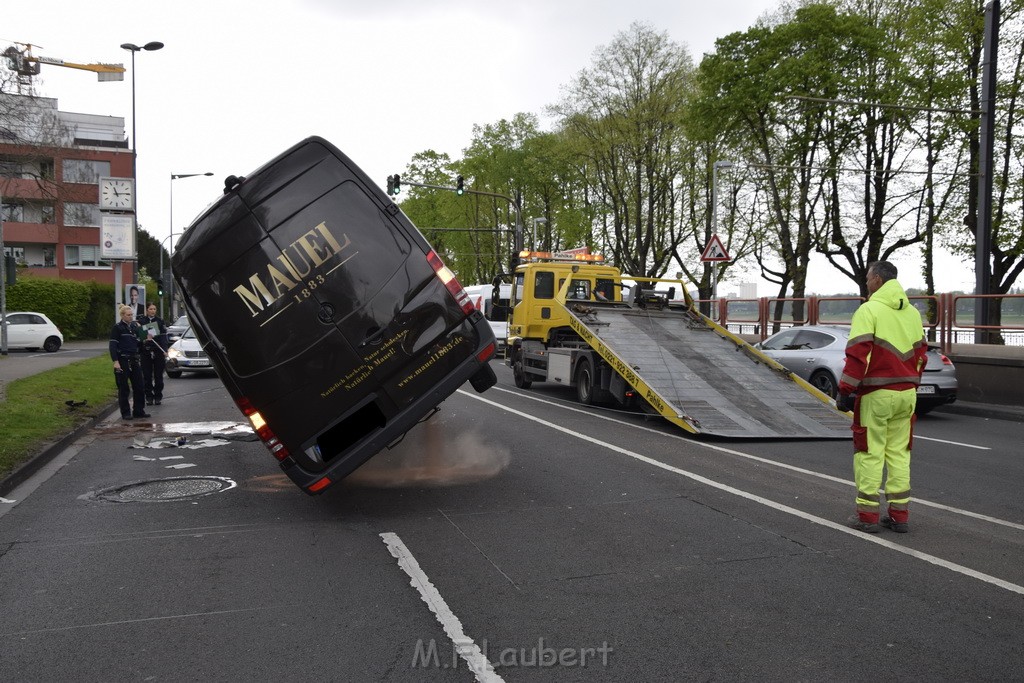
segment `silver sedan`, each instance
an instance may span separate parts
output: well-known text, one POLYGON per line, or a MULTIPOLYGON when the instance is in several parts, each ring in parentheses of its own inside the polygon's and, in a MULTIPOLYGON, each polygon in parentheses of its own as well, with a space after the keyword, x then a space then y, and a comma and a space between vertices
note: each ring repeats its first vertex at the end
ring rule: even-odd
MULTIPOLYGON (((845 350, 850 330, 841 326, 817 325, 786 328, 755 345, 766 354, 826 394, 834 398, 837 394, 838 385, 845 363, 845 350)), ((938 351, 938 347, 929 347, 926 366, 917 393, 917 414, 922 415, 941 405, 956 402, 958 388, 955 367, 948 357, 938 351)))

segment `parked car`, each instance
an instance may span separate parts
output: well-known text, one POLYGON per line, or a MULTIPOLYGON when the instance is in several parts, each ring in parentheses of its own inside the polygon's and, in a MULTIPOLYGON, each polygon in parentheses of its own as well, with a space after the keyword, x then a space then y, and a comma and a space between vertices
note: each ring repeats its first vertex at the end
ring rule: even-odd
POLYGON ((45 315, 37 312, 14 312, 6 314, 7 338, 8 348, 22 348, 30 350, 35 350, 42 348, 48 352, 55 352, 59 350, 63 342, 63 335, 56 325, 45 315))
POLYGON ((187 315, 182 315, 171 324, 167 327, 168 340, 172 343, 179 339, 189 327, 189 321, 187 315))
MULTIPOLYGON (((845 363, 845 350, 849 335, 849 329, 837 326, 820 325, 792 327, 782 330, 756 345, 767 355, 833 398, 837 395, 838 385, 845 363)), ((926 357, 927 362, 917 394, 917 415, 924 415, 936 407, 956 401, 958 385, 954 363, 934 346, 930 346, 926 357)))
POLYGON ((180 378, 183 372, 215 373, 216 371, 209 358, 191 328, 189 326, 178 340, 172 344, 168 352, 168 358, 166 364, 166 373, 171 378, 180 378))

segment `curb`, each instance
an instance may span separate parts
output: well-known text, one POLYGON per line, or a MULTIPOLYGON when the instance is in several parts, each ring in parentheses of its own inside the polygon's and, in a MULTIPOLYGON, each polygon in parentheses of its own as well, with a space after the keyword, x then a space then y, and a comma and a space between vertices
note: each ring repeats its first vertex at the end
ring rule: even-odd
POLYGON ((5 496, 11 491, 24 482, 50 462, 60 453, 115 411, 119 407, 115 400, 101 409, 97 414, 81 423, 69 433, 52 442, 43 445, 38 453, 20 465, 0 481, 0 497, 5 496))

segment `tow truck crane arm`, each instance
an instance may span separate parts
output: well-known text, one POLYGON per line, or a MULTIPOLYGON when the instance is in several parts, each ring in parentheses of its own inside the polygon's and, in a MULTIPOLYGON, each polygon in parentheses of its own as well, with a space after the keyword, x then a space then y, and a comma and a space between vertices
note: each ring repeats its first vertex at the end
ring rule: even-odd
POLYGON ((80 64, 49 57, 36 56, 31 53, 32 45, 25 43, 18 43, 24 46, 21 50, 14 46, 10 46, 1 54, 8 59, 10 68, 21 76, 31 77, 40 74, 41 63, 95 72, 99 81, 122 81, 126 70, 121 64, 94 63, 90 64, 80 64))

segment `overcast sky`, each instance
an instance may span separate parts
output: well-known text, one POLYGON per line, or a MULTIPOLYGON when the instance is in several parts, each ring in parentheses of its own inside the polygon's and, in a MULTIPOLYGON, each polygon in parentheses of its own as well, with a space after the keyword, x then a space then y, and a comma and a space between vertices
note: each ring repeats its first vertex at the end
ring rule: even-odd
MULTIPOLYGON (((32 43, 34 54, 80 63, 122 63, 129 69, 123 82, 99 82, 93 73, 44 64, 36 81, 41 95, 57 98, 60 110, 125 117, 127 134, 131 136, 131 54, 118 46, 123 43, 164 42, 163 50, 135 54, 138 164, 138 217, 140 226, 161 241, 170 235, 171 174, 214 172, 215 176, 181 179, 173 182, 173 215, 176 234, 220 194, 225 175, 244 175, 308 135, 321 135, 337 145, 383 187, 388 174, 402 171, 414 154, 429 148, 458 159, 471 141, 473 125, 491 124, 524 111, 540 115, 581 70, 590 66, 594 52, 638 20, 666 33, 688 48, 696 64, 720 36, 750 28, 764 13, 776 10, 779 0, 628 0, 521 0, 511 3, 394 0, 379 2, 340 0, 245 1, 193 0, 86 3, 79 0, 8 3, 0 30, 0 50, 13 42, 32 43)), ((814 269, 821 293, 837 278, 825 263, 814 269)), ((973 287, 973 273, 960 267, 960 276, 947 278, 947 287, 973 287)), ((905 286, 921 284, 907 267, 905 286)), ((839 291, 852 291, 852 282, 838 282, 839 291)), ((759 295, 776 293, 761 284, 759 295)))

